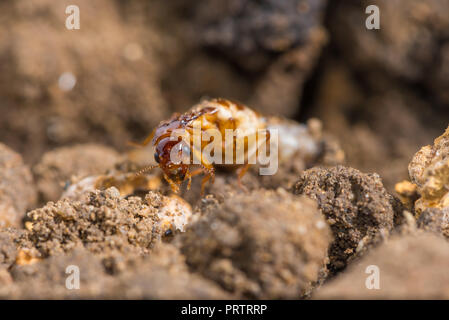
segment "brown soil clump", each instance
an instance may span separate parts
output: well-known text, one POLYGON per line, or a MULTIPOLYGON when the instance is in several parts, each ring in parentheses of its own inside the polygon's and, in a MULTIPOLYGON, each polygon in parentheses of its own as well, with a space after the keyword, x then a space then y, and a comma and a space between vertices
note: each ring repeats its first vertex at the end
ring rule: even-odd
MULTIPOLYGON (((83 248, 78 248, 67 254, 52 256, 39 263, 20 266, 16 265, 3 277, 4 281, 9 281, 8 286, 0 286, 0 297, 11 299, 32 299, 38 297, 42 299, 92 299, 96 298, 113 299, 179 299, 188 297, 192 299, 223 299, 231 297, 213 283, 198 276, 189 273, 183 258, 177 249, 170 245, 161 245, 152 253, 151 257, 136 259, 122 272, 113 276, 106 272, 100 257, 83 248), (72 285, 76 284, 68 278, 74 271, 68 267, 76 267, 80 274, 79 289, 69 290, 66 284, 72 285)), ((2 280, 2 272, 0 268, 0 284, 2 280)))
POLYGON ((130 299, 183 299, 187 298, 192 299, 230 299, 232 296, 224 291, 217 285, 211 281, 204 278, 197 274, 190 273, 183 257, 176 248, 170 245, 165 244, 157 246, 148 258, 140 261, 134 267, 129 269, 120 276, 114 286, 111 294, 113 298, 118 297, 130 299))
POLYGON ((16 262, 19 252, 19 239, 23 238, 26 232, 25 230, 21 230, 12 228, 9 228, 0 230, 0 268, 4 268, 7 269, 16 262))
POLYGON ((156 208, 137 197, 131 197, 127 199, 122 199, 117 189, 111 188, 104 191, 88 192, 82 201, 71 201, 66 198, 55 203, 49 202, 45 207, 31 211, 28 215, 32 223, 30 228, 29 239, 44 257, 70 251, 75 248, 83 246, 94 253, 108 257, 117 253, 130 251, 140 254, 144 254, 161 239, 161 232, 157 222, 156 208))
POLYGON ((284 52, 296 47, 304 45, 309 39, 311 31, 320 26, 326 2, 325 0, 309 0, 305 1, 289 0, 281 2, 274 0, 267 0, 249 3, 241 0, 225 3, 215 0, 208 0, 200 5, 195 12, 195 17, 200 30, 200 41, 203 45, 216 48, 226 53, 247 68, 258 68, 265 63, 270 60, 270 54, 284 52))
POLYGON ((449 128, 447 128, 443 135, 437 138, 432 146, 426 146, 416 153, 409 165, 409 172, 411 181, 416 184, 420 197, 415 203, 415 209, 418 216, 422 212, 428 208, 437 208, 449 213, 449 128))
POLYGON ((435 208, 428 208, 421 213, 417 220, 417 226, 422 229, 428 231, 434 232, 442 235, 449 239, 449 215, 447 210, 443 210, 435 208))
POLYGON ((347 271, 317 291, 314 298, 319 299, 449 299, 449 276, 447 272, 449 265, 449 244, 444 238, 431 234, 424 233, 392 238, 381 246, 374 249, 362 259, 348 267, 347 271), (373 275, 373 271, 366 272, 368 266, 378 267, 379 275, 379 289, 368 289, 365 283, 375 284, 367 279, 373 275))
POLYGON ((333 232, 334 240, 329 249, 329 270, 333 272, 343 269, 354 256, 366 250, 369 246, 379 242, 394 228, 395 218, 399 213, 399 201, 389 194, 383 186, 380 177, 376 174, 365 174, 355 169, 340 166, 328 169, 320 168, 313 168, 306 171, 302 174, 293 189, 294 194, 306 195, 316 200, 333 232))
POLYGON ((240 297, 273 299, 278 298, 298 298, 310 288, 312 282, 317 280, 319 270, 323 264, 330 239, 330 232, 312 200, 304 198, 296 199, 284 190, 268 191, 262 189, 248 194, 242 194, 226 199, 221 205, 212 199, 206 202, 202 209, 202 217, 196 222, 191 224, 185 234, 179 238, 179 244, 189 266, 192 271, 199 273, 221 285, 225 290, 240 297))
POLYGON ((90 252, 82 248, 77 248, 68 255, 62 254, 50 257, 38 263, 22 265, 15 265, 11 268, 10 273, 13 283, 6 287, 0 287, 0 297, 4 299, 72 299, 101 297, 105 297, 107 293, 108 285, 113 278, 105 274, 101 259, 90 252), (79 285, 79 289, 75 288, 69 290, 66 285, 67 282, 72 285, 76 285, 75 281, 70 281, 70 276, 74 274, 74 269, 70 269, 70 266, 78 269, 80 278, 79 285))

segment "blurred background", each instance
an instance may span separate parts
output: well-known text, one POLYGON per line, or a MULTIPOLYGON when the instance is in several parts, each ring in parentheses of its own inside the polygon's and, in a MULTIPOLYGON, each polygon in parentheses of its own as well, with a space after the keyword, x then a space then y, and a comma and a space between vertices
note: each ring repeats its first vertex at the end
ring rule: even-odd
POLYGON ((198 1, 176 0, 1 0, 0 8, 0 140, 21 153, 29 164, 35 164, 44 152, 56 147, 84 142, 96 142, 124 151, 128 141, 140 141, 151 132, 152 128, 175 111, 184 111, 204 97, 222 97, 238 100, 265 114, 283 116, 303 122, 312 117, 320 119, 325 130, 339 140, 346 154, 347 165, 369 172, 379 173, 388 189, 392 190, 394 183, 407 178, 407 166, 413 154, 443 132, 449 121, 449 0, 379 0, 375 1, 323 0, 208 0, 198 1), (365 7, 375 3, 380 9, 380 30, 367 30, 365 7), (80 9, 81 29, 67 30, 65 8, 76 4, 80 9))

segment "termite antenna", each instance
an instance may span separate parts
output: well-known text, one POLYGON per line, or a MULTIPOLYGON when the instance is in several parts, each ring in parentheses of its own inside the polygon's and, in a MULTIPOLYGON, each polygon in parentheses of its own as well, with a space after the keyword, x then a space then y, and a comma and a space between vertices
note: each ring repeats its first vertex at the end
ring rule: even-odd
POLYGON ((140 143, 138 142, 129 141, 126 143, 130 146, 136 147, 138 148, 142 148, 148 145, 152 140, 154 136, 155 132, 154 129, 153 131, 144 141, 140 143))
POLYGON ((130 141, 127 141, 127 145, 131 147, 139 148, 143 148, 145 146, 142 143, 130 141))
POLYGON ((134 175, 139 176, 159 166, 157 165, 151 165, 147 166, 135 173, 137 174, 134 175))

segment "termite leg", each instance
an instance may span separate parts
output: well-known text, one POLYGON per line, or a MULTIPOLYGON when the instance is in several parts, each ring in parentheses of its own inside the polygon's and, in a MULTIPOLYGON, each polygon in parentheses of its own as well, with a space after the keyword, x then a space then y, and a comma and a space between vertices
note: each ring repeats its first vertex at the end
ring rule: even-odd
POLYGON ((152 140, 154 136, 155 131, 153 131, 144 141, 140 143, 141 142, 136 142, 128 141, 128 145, 141 148, 147 146, 152 140))
POLYGON ((208 172, 211 177, 211 183, 213 184, 215 181, 215 171, 213 167, 212 166, 212 170, 211 168, 208 172))
POLYGON ((246 173, 250 165, 249 162, 242 167, 241 168, 238 173, 238 184, 240 188, 247 192, 249 190, 243 185, 241 180, 246 173))
POLYGON ((172 191, 176 193, 180 192, 179 191, 179 186, 164 173, 164 175, 163 173, 165 179, 169 184, 171 188, 172 191))
POLYGON ((193 177, 197 175, 202 173, 204 170, 204 168, 199 168, 194 171, 190 173, 191 177, 193 177))
POLYGON ((186 175, 186 179, 188 179, 187 191, 188 189, 189 191, 191 187, 192 177, 192 172, 191 174, 190 170, 187 169, 186 175))
POLYGON ((190 190, 191 187, 192 177, 189 171, 188 173, 187 171, 186 176, 187 180, 188 178, 187 190, 190 190))
POLYGON ((204 167, 207 173, 204 177, 201 184, 201 196, 203 196, 204 195, 205 187, 206 184, 211 178, 213 183, 214 182, 215 176, 215 172, 213 167, 211 166, 210 168, 204 167))
POLYGON ((210 178, 211 177, 208 173, 207 176, 206 174, 202 180, 201 187, 201 196, 203 196, 205 192, 205 186, 207 182, 210 178))
POLYGON ((204 170, 203 168, 199 168, 190 173, 189 169, 186 174, 186 179, 188 179, 187 191, 188 190, 190 190, 192 178, 193 177, 204 172, 204 170))
POLYGON ((145 146, 141 143, 132 141, 127 141, 127 145, 132 147, 141 148, 145 146))

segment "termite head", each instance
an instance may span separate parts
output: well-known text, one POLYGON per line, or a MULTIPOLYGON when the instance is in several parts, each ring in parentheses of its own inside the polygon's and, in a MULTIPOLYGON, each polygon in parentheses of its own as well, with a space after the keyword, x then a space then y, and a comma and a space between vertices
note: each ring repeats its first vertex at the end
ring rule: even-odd
POLYGON ((186 174, 190 163, 190 147, 187 142, 183 141, 181 137, 175 140, 171 137, 166 137, 161 139, 156 143, 154 156, 155 160, 168 178, 179 185, 186 178, 186 174))

